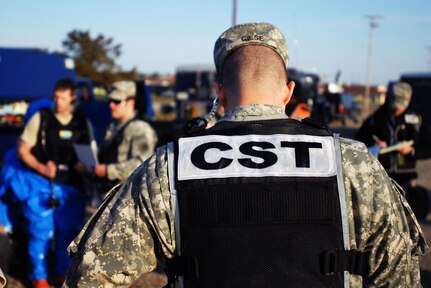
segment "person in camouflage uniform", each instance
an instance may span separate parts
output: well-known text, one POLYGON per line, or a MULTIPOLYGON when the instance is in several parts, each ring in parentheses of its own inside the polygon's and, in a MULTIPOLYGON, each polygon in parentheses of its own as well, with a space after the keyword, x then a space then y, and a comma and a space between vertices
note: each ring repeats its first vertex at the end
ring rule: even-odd
POLYGON ((99 155, 101 164, 96 165, 94 173, 96 176, 102 179, 101 192, 106 192, 115 185, 124 180, 144 161, 152 154, 157 143, 157 136, 153 128, 146 122, 137 118, 134 110, 136 90, 136 84, 132 81, 120 81, 113 84, 113 89, 109 95, 109 104, 114 121, 109 126, 104 136, 99 155))
MULTIPOLYGON (((64 287, 126 287, 141 275, 155 270, 159 262, 174 258, 179 248, 175 218, 172 184, 169 179, 172 174, 168 164, 170 145, 157 148, 155 153, 148 159, 121 185, 111 190, 100 207, 69 247, 72 258, 64 287)), ((381 165, 368 151, 363 143, 340 138, 342 177, 340 181, 345 187, 345 203, 348 235, 346 240, 350 249, 367 252, 366 263, 369 267, 363 276, 344 273, 346 286, 355 287, 420 287, 420 280, 418 258, 429 250, 422 232, 399 186, 390 179, 381 165)), ((237 72, 229 69, 223 70, 222 65, 235 65, 235 61, 245 61, 242 72, 258 67, 260 55, 266 54, 273 61, 267 61, 276 73, 282 73, 285 81, 286 75, 279 70, 283 62, 286 70, 288 62, 286 41, 278 29, 268 23, 249 23, 232 27, 221 35, 215 45, 214 56, 217 69, 225 81, 228 73, 238 76, 237 72), (240 59, 248 53, 256 57, 240 59)), ((217 89, 226 113, 211 130, 227 123, 237 123, 246 125, 257 121, 278 119, 285 122, 284 106, 289 99, 294 87, 294 82, 283 82, 278 90, 260 86, 255 83, 239 87, 237 95, 230 95, 227 89, 228 83, 224 81, 217 89), (268 96, 268 89, 278 97, 268 96)))

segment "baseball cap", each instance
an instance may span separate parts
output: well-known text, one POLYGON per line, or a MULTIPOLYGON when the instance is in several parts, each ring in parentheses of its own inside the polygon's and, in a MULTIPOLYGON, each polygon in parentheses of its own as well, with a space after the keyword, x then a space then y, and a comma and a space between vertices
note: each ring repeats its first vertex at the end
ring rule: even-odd
POLYGON ((115 82, 112 86, 112 90, 109 94, 108 99, 115 100, 119 100, 119 101, 128 99, 133 98, 135 98, 136 90, 136 86, 135 82, 131 81, 117 81, 119 82, 115 82))
POLYGON ((267 23, 245 23, 243 24, 236 25, 223 32, 217 40, 214 47, 214 61, 218 73, 221 73, 223 63, 229 54, 241 47, 248 45, 259 45, 266 46, 273 49, 282 59, 287 71, 288 63, 288 50, 286 41, 280 30, 271 24, 267 23))
POLYGON ((393 98, 392 103, 391 103, 393 108, 403 109, 407 109, 409 105, 411 98, 412 94, 412 90, 411 86, 407 83, 403 82, 399 82, 399 83, 394 84, 391 91, 393 98))

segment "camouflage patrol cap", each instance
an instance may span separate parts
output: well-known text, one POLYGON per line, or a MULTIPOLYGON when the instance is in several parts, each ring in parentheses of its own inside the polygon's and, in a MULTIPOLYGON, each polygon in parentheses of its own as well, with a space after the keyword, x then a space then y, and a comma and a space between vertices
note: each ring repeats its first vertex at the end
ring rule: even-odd
POLYGON ((136 90, 136 86, 135 82, 131 81, 117 81, 119 82, 115 82, 112 86, 112 90, 109 95, 107 99, 118 100, 124 100, 132 98, 135 98, 136 90))
POLYGON ((407 83, 403 82, 400 82, 393 85, 391 93, 393 94, 393 98, 392 107, 395 108, 402 109, 406 109, 409 105, 411 98, 412 94, 412 90, 411 86, 407 83))
POLYGON ((214 61, 218 73, 221 73, 221 69, 224 62, 228 55, 237 49, 246 45, 262 45, 271 48, 280 55, 287 70, 288 65, 288 50, 286 41, 280 30, 271 24, 267 23, 244 23, 232 27, 225 31, 217 40, 214 47, 214 61))

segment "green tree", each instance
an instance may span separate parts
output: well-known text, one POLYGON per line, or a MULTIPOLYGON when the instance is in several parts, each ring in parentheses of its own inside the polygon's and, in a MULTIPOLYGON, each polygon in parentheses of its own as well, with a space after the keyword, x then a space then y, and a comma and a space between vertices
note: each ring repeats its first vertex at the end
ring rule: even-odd
POLYGON ((134 68, 129 71, 122 71, 121 67, 116 62, 117 58, 121 55, 121 44, 115 44, 113 38, 108 38, 101 34, 97 35, 96 37, 92 38, 89 31, 73 30, 67 34, 67 38, 62 43, 66 53, 75 60, 76 71, 78 76, 90 78, 101 82, 107 85, 109 85, 118 80, 132 80, 138 78, 138 74, 135 68, 134 68))

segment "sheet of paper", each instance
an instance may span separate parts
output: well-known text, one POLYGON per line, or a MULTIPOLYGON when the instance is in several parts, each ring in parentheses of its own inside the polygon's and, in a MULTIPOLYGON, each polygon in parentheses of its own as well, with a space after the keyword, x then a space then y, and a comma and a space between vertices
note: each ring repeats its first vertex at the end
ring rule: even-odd
POLYGON ((74 148, 76 153, 79 160, 85 167, 87 171, 92 172, 94 171, 94 167, 97 163, 98 165, 97 149, 97 145, 95 141, 94 140, 89 144, 74 144, 74 148))
POLYGON ((411 146, 415 143, 414 142, 413 140, 409 141, 403 141, 391 146, 386 147, 379 150, 379 154, 383 154, 391 152, 396 150, 400 148, 411 146))

